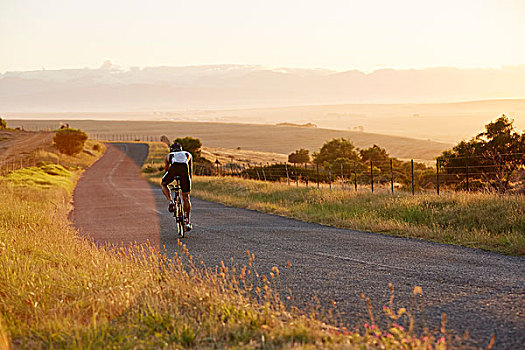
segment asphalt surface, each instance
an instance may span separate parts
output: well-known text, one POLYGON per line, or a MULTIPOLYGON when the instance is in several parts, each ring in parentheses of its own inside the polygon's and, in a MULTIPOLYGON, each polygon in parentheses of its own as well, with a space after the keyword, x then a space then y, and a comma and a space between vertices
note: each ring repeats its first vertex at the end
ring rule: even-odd
MULTIPOLYGON (((389 283, 395 285, 395 307, 410 307, 413 301, 412 292, 415 285, 422 287, 424 312, 416 312, 416 323, 420 329, 424 323, 431 329, 439 329, 442 312, 447 314, 447 330, 461 336, 468 330, 471 340, 467 343, 483 347, 488 344, 492 335, 496 335, 495 349, 521 349, 525 343, 525 259, 455 246, 323 226, 244 209, 240 209, 192 198, 192 220, 194 228, 183 240, 194 257, 202 259, 209 268, 216 268, 222 260, 228 265, 232 256, 239 267, 247 263, 246 249, 255 254, 258 273, 268 275, 274 265, 281 271, 282 290, 292 290, 294 304, 308 308, 319 300, 321 305, 328 307, 335 300, 340 320, 353 327, 369 321, 368 313, 361 297, 362 292, 371 299, 376 320, 386 320, 381 311, 390 298, 389 283), (288 261, 292 264, 290 270, 285 267, 288 261)), ((178 248, 174 218, 167 212, 167 201, 157 186, 151 186, 151 191, 138 190, 129 192, 135 197, 154 195, 155 207, 148 207, 149 200, 136 200, 142 211, 157 217, 158 227, 147 232, 159 232, 159 243, 172 255, 178 248)), ((144 159, 148 147, 138 145, 131 147, 127 144, 116 144, 115 147, 128 154, 133 161, 139 163, 144 159)), ((137 173, 126 175, 135 178, 141 176, 137 173)), ((114 168, 108 167, 108 171, 118 172, 114 168)))

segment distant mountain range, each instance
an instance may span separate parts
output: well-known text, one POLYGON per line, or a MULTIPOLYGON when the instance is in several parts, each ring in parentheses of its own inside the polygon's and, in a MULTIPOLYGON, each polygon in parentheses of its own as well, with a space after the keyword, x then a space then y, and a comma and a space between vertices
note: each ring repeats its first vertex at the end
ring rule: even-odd
POLYGON ((317 69, 270 69, 258 66, 234 65, 219 65, 176 67, 156 67, 121 69, 107 62, 98 69, 74 69, 9 72, 0 74, 0 112, 54 112, 77 111, 93 112, 130 111, 162 111, 194 109, 241 108, 300 105, 355 103, 369 103, 436 102, 525 97, 525 65, 480 69, 436 68, 409 70, 381 69, 368 74, 355 70, 343 72, 317 69))

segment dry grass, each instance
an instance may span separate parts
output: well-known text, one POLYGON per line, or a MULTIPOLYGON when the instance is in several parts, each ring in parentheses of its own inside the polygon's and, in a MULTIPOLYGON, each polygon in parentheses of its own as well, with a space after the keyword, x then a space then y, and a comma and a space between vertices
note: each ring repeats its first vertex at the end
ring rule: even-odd
POLYGON ((422 194, 413 196, 408 193, 401 192, 393 196, 387 193, 356 193, 352 191, 321 189, 289 186, 282 184, 232 178, 197 177, 193 182, 194 186, 192 194, 201 198, 247 208, 293 217, 301 220, 354 229, 385 233, 490 250, 506 254, 525 255, 525 198, 521 196, 504 196, 480 193, 444 193, 439 196, 432 194, 422 194))

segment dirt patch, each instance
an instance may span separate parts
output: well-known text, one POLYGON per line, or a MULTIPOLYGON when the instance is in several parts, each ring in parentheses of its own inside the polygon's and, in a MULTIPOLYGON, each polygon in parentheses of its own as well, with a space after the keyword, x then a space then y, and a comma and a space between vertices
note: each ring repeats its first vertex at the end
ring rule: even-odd
POLYGON ((107 243, 118 246, 125 246, 134 242, 144 242, 148 239, 152 245, 158 246, 160 241, 159 232, 158 214, 150 185, 140 176, 140 168, 148 152, 148 146, 144 144, 107 144, 107 150, 104 156, 84 173, 78 183, 74 193, 74 209, 69 217, 81 234, 92 238, 98 243, 103 244, 107 243))

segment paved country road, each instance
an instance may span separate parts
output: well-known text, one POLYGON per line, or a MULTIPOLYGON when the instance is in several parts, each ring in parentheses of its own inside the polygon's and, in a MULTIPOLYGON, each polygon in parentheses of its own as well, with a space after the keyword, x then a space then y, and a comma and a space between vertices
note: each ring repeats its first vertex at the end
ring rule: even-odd
MULTIPOLYGON (((386 318, 381 313, 382 306, 388 303, 389 293, 388 284, 392 283, 396 289, 396 307, 411 307, 413 286, 422 286, 424 296, 425 316, 417 314, 416 321, 420 326, 425 322, 432 330, 439 327, 442 312, 447 314, 447 328, 460 335, 468 330, 475 345, 482 347, 487 345, 492 334, 496 335, 496 349, 519 349, 525 344, 525 259, 455 246, 323 226, 200 200, 194 198, 192 215, 194 228, 183 240, 193 255, 204 260, 207 266, 213 268, 223 260, 228 264, 231 256, 240 265, 247 263, 246 248, 256 255, 256 266, 259 272, 268 275, 274 265, 280 269, 283 289, 291 289, 297 305, 312 304, 316 295, 322 305, 327 306, 334 300, 343 321, 350 325, 361 325, 369 319, 360 293, 370 297, 377 320, 386 318), (287 261, 291 263, 291 269, 285 269, 287 261)), ((139 166, 147 155, 147 145, 122 143, 109 145, 106 155, 83 175, 74 196, 75 206, 72 218, 77 228, 101 242, 115 243, 148 240, 167 248, 170 255, 177 251, 177 237, 173 218, 167 211, 167 203, 158 186, 152 186, 140 179, 139 166)))

